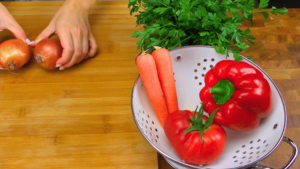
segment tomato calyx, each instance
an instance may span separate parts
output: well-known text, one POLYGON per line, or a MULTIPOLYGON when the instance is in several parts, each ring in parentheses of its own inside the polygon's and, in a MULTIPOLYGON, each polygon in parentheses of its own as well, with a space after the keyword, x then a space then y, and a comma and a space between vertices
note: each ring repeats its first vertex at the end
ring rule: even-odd
POLYGON ((206 121, 203 121, 203 117, 204 111, 203 109, 204 103, 203 103, 200 108, 198 114, 197 113, 198 105, 196 108, 194 112, 193 117, 192 117, 189 119, 192 125, 186 129, 183 133, 184 134, 193 131, 199 131, 200 133, 201 142, 203 142, 203 140, 202 136, 204 132, 212 123, 215 115, 219 108, 215 109, 213 113, 210 115, 206 121))
POLYGON ((228 80, 220 80, 216 85, 210 88, 210 93, 213 94, 213 97, 216 103, 216 104, 221 105, 225 104, 231 97, 235 89, 232 83, 228 80))

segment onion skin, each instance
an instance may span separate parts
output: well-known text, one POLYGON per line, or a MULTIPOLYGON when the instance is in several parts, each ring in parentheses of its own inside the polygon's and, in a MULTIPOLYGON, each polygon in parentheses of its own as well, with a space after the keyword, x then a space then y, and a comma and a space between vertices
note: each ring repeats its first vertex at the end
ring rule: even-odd
POLYGON ((4 41, 0 45, 0 65, 4 68, 10 70, 16 70, 20 68, 27 63, 30 59, 31 55, 31 51, 28 45, 23 41, 19 39, 12 39, 4 41))
POLYGON ((48 38, 41 41, 37 44, 34 50, 34 56, 35 60, 42 68, 50 70, 53 70, 57 68, 56 65, 57 60, 61 57, 62 53, 62 47, 60 43, 56 40, 48 38))

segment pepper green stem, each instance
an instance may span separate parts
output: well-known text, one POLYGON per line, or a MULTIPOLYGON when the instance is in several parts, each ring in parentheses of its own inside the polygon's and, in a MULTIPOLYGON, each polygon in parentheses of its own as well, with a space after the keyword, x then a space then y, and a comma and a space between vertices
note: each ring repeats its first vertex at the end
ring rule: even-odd
POLYGON ((226 80, 220 80, 216 85, 210 88, 210 93, 213 94, 213 97, 216 103, 216 104, 221 105, 225 104, 231 97, 234 91, 235 90, 233 85, 230 81, 226 80))

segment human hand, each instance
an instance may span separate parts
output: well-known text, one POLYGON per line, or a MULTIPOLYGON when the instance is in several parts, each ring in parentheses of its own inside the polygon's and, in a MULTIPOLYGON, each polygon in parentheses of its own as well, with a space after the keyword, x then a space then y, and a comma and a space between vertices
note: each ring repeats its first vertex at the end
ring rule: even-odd
POLYGON ((9 12, 5 6, 0 3, 0 31, 6 30, 6 29, 12 32, 17 39, 20 39, 24 41, 26 40, 26 35, 24 31, 9 12))
POLYGON ((94 37, 91 30, 88 18, 89 13, 96 0, 90 0, 86 1, 78 0, 67 0, 64 4, 58 11, 53 18, 48 26, 36 39, 30 46, 35 47, 38 42, 44 39, 48 38, 54 34, 58 35, 63 48, 62 57, 56 61, 56 66, 61 70, 71 67, 75 64, 80 63, 84 59, 89 57, 93 57, 97 52, 98 46, 94 37))
MULTIPOLYGON (((9 12, 5 6, 0 3, 0 32, 7 29, 8 30, 12 32, 17 39, 20 39, 24 41, 26 40, 26 35, 24 31, 9 12)), ((4 69, 0 64, 0 70, 4 69)))

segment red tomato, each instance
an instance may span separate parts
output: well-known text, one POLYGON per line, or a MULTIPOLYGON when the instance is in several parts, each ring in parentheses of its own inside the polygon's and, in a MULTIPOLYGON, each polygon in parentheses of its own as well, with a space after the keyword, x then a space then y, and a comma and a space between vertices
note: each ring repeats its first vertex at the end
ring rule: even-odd
POLYGON ((57 41, 53 39, 48 38, 41 41, 37 44, 34 50, 34 57, 36 61, 42 68, 50 70, 56 69, 56 61, 61 57, 62 53, 62 48, 61 44, 57 41))
POLYGON ((0 65, 4 68, 8 69, 9 70, 15 70, 20 68, 30 60, 31 55, 31 51, 28 45, 23 41, 19 39, 12 39, 4 41, 0 45, 0 65))
MULTIPOLYGON (((169 114, 165 121, 164 126, 164 130, 167 137, 172 146, 181 159, 190 164, 203 165, 212 163, 218 159, 222 154, 225 148, 227 137, 225 130, 218 124, 212 123, 208 128, 204 129, 203 136, 202 135, 203 141, 202 143, 200 136, 200 132, 196 130, 191 131, 187 133, 183 134, 184 131, 193 125, 190 120, 190 118, 193 118, 193 112, 186 110, 179 110, 179 111, 169 114)), ((205 121, 209 118, 207 116, 203 116, 203 120, 205 121)))

